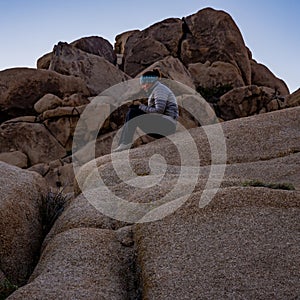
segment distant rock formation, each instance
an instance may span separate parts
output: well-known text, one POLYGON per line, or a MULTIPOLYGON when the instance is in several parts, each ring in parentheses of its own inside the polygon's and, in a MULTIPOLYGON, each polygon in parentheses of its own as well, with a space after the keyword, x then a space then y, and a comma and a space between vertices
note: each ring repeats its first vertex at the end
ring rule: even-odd
MULTIPOLYGON (((11 294, 7 299, 127 299, 266 298, 295 299, 299 293, 297 287, 299 276, 299 246, 295 238, 299 216, 300 89, 291 95, 283 79, 278 78, 264 65, 255 61, 234 21, 227 12, 206 8, 182 19, 170 18, 154 24, 143 30, 134 30, 118 34, 114 47, 101 36, 84 37, 71 43, 60 42, 49 52, 37 60, 37 69, 27 68, 8 69, 0 72, 0 298, 11 294), (147 95, 140 91, 138 80, 142 73, 153 68, 159 68, 163 77, 172 80, 170 86, 176 95, 180 112, 178 130, 171 141, 164 139, 155 140, 149 136, 143 135, 136 140, 130 152, 128 164, 120 153, 111 155, 112 143, 124 121, 125 115, 133 100, 147 101, 147 95), (155 222, 135 224, 135 221, 128 221, 121 205, 111 206, 111 198, 108 190, 99 189, 97 179, 99 175, 104 177, 109 191, 132 203, 156 207, 157 201, 170 192, 180 179, 178 193, 172 194, 173 205, 179 204, 188 193, 191 180, 196 180, 189 199, 175 212, 155 222), (103 201, 119 218, 115 218, 94 207, 83 192, 87 192, 94 201, 103 201), (63 194, 69 199, 59 208, 46 197, 54 191, 63 194), (43 220, 44 213, 53 205, 55 214, 45 237, 43 220), (208 138, 219 130, 223 132, 224 146, 213 145, 208 138), (204 190, 216 193, 212 200, 200 209, 199 204, 204 190), (184 168, 192 165, 192 148, 198 153, 197 168, 184 168), (184 167, 176 146, 189 156, 184 167), (75 179, 74 168, 79 157, 83 164, 75 179), (130 184, 133 176, 137 177, 142 188, 130 184), (87 108, 96 113, 82 120, 87 108), (225 168, 222 180, 217 175, 221 168, 225 168), (222 160, 220 146, 226 153, 226 161, 222 160), (80 143, 73 142, 77 132, 80 137, 80 143), (95 139, 95 147, 90 147, 92 135, 95 139), (104 119, 102 126, 98 127, 100 117, 104 119), (217 172, 208 180, 211 170, 217 172), (207 105, 197 105, 199 99, 207 105), (201 115, 201 123, 194 115, 201 115), (152 184, 159 177, 159 184, 152 184), (163 167, 163 158, 168 168, 163 167)), ((135 211, 137 219, 144 217, 142 209, 135 211)))

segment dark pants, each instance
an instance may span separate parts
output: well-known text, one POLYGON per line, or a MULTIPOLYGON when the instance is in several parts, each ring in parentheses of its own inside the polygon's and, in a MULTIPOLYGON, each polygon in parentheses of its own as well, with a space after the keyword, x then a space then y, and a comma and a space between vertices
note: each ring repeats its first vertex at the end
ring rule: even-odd
POLYGON ((125 121, 119 142, 119 144, 123 143, 124 144, 128 144, 132 143, 132 141, 136 128, 138 127, 146 134, 154 138, 160 138, 175 133, 176 129, 176 123, 174 119, 174 122, 164 117, 160 114, 150 113, 148 114, 144 112, 137 107, 131 107, 127 113, 125 121))

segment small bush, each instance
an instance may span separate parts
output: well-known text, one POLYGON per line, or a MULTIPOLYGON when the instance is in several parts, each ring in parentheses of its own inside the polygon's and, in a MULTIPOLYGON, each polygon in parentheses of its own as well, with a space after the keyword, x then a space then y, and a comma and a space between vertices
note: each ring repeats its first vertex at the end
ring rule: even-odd
POLYGON ((5 278, 1 283, 0 281, 0 300, 4 300, 5 299, 16 290, 17 290, 18 287, 10 282, 9 280, 5 278))
POLYGON ((64 209, 67 203, 67 196, 63 194, 62 190, 57 192, 49 191, 45 197, 43 197, 41 207, 41 215, 44 235, 46 235, 50 230, 57 218, 60 216, 64 209))
POLYGON ((247 181, 242 184, 244 186, 261 187, 265 187, 273 189, 291 190, 295 190, 295 188, 292 184, 288 183, 265 183, 258 180, 249 180, 251 181, 247 181))

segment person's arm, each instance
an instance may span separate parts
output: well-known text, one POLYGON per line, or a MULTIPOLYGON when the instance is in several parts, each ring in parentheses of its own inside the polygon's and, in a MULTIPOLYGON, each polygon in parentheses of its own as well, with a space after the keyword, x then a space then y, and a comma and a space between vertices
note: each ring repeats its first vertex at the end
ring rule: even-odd
POLYGON ((142 104, 139 107, 141 110, 147 113, 158 113, 163 114, 165 110, 167 103, 167 94, 162 90, 156 90, 158 91, 154 91, 153 95, 154 99, 154 106, 149 106, 142 104))

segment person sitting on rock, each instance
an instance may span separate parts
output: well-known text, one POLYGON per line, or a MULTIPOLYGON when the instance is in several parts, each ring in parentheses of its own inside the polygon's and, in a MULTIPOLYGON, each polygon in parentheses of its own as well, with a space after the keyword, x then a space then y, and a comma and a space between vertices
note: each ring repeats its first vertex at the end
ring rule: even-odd
POLYGON ((121 134, 118 147, 113 151, 115 152, 130 149, 132 145, 132 141, 135 131, 138 127, 147 134, 155 138, 160 138, 175 133, 179 112, 176 98, 173 92, 165 85, 158 80, 162 77, 158 69, 145 72, 140 78, 140 82, 141 88, 145 91, 148 96, 148 105, 141 104, 139 101, 135 101, 135 105, 132 105, 126 115, 125 122, 121 134))

